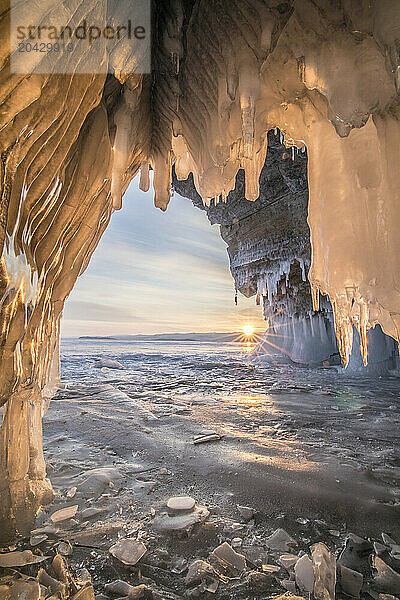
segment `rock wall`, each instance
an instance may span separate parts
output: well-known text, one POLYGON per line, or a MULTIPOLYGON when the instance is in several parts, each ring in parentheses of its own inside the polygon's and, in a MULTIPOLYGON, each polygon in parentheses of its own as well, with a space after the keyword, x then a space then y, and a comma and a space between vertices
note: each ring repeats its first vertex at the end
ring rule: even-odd
MULTIPOLYGON (((276 129, 268 133, 268 148, 265 163, 260 174, 259 184, 260 196, 250 204, 246 199, 245 174, 241 169, 236 176, 235 188, 230 191, 224 202, 211 200, 209 204, 204 204, 195 187, 192 175, 186 180, 180 181, 173 172, 173 187, 181 195, 190 198, 196 207, 205 211, 211 224, 219 223, 221 235, 227 245, 231 271, 237 290, 247 297, 255 296, 266 321, 266 332, 256 352, 272 360, 285 358, 297 363, 312 365, 340 365, 340 358, 335 335, 333 311, 328 297, 321 297, 318 311, 314 311, 308 274, 311 262, 310 230, 307 222, 308 212, 307 155, 305 146, 302 151, 292 148, 288 150, 284 144, 281 132, 276 129)), ((398 344, 378 326, 368 332, 369 359, 367 365, 363 364, 358 331, 354 328, 355 342, 349 359, 348 370, 360 374, 382 374, 398 366, 398 344)))
POLYGON ((308 197, 307 174, 307 153, 293 148, 288 150, 283 143, 283 136, 279 130, 269 131, 267 156, 260 174, 259 184, 260 196, 250 204, 246 199, 245 171, 240 170, 236 177, 235 187, 228 195, 224 203, 212 201, 207 207, 195 189, 192 176, 181 182, 174 175, 173 186, 177 192, 190 198, 197 207, 205 210, 211 223, 219 223, 221 235, 227 245, 231 271, 237 290, 247 297, 255 296, 266 321, 266 332, 263 342, 263 349, 267 355, 280 355, 296 362, 310 364, 320 364, 324 361, 337 362, 338 353, 333 326, 333 313, 328 299, 324 300, 319 311, 313 311, 310 285, 307 277, 311 261, 310 231, 307 222, 308 197))

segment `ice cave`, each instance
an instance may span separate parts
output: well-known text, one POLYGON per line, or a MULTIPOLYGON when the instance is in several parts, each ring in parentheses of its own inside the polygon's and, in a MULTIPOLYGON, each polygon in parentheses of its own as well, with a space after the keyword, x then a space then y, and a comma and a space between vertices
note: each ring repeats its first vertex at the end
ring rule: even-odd
POLYGON ((64 304, 78 277, 83 274, 114 210, 124 210, 124 194, 133 177, 140 178, 140 189, 149 190, 149 171, 154 171, 154 204, 165 212, 174 190, 205 212, 211 223, 218 223, 227 246, 235 289, 260 304, 269 332, 280 330, 284 337, 283 350, 293 362, 310 365, 341 364, 354 372, 383 374, 399 367, 400 313, 400 184, 396 162, 400 148, 400 2, 394 0, 153 0, 151 23, 151 73, 141 73, 137 58, 124 38, 118 40, 100 56, 104 69, 99 69, 91 49, 69 59, 77 64, 64 74, 53 65, 45 69, 46 55, 31 57, 26 73, 13 71, 10 47, 10 24, 15 5, 38 24, 61 7, 66 24, 98 18, 107 3, 111 20, 128 18, 133 4, 116 0, 1 2, 1 250, 1 357, 0 398, 3 409, 0 448, 0 538, 11 541, 15 532, 29 529, 38 507, 53 497, 42 448, 42 418, 58 388, 60 327, 64 304))

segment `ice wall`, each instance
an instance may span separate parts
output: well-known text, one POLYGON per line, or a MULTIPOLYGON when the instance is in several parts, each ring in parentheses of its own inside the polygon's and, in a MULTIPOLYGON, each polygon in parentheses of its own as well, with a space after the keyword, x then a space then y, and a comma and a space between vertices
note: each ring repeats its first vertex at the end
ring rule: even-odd
MULTIPOLYGON (((353 325, 359 333, 364 363, 368 361, 367 330, 379 322, 385 332, 397 339, 399 335, 399 239, 395 232, 399 219, 397 173, 392 164, 399 144, 398 101, 399 67, 399 5, 395 2, 310 2, 306 0, 291 4, 292 12, 279 11, 276 3, 267 3, 262 14, 256 10, 249 16, 246 28, 240 26, 239 19, 213 22, 211 7, 199 2, 198 9, 210 24, 209 36, 218 42, 202 51, 212 68, 202 71, 195 80, 184 70, 185 91, 180 100, 182 116, 178 133, 173 140, 177 177, 186 177, 192 169, 196 187, 206 203, 213 197, 223 200, 234 185, 234 178, 239 166, 246 172, 246 197, 253 201, 258 195, 258 178, 264 162, 266 147, 266 131, 279 126, 287 146, 301 148, 307 145, 309 160, 309 218, 312 246, 312 262, 309 278, 313 286, 314 308, 318 308, 319 291, 329 296, 333 307, 335 327, 340 351, 346 366, 351 352, 353 325), (224 60, 224 71, 213 79, 213 73, 220 73, 221 56, 224 60), (204 107, 205 89, 208 96, 204 107), (184 117, 190 113, 190 123, 184 117)), ((184 69, 201 50, 190 25, 186 34, 188 52, 184 69)), ((273 290, 277 278, 268 279, 273 290)), ((235 4, 238 14, 244 9, 235 4)))
POLYGON ((300 363, 321 365, 323 361, 338 362, 338 353, 333 326, 333 316, 329 301, 323 300, 319 311, 313 311, 310 285, 307 278, 311 260, 310 233, 307 221, 308 189, 307 182, 307 152, 289 152, 283 143, 281 131, 273 130, 268 133, 268 149, 266 159, 259 178, 259 196, 252 204, 246 200, 246 184, 244 172, 240 170, 236 177, 235 187, 228 195, 225 202, 212 202, 206 207, 194 186, 192 176, 182 182, 173 177, 173 187, 179 193, 190 198, 196 206, 206 211, 211 223, 219 223, 222 237, 227 244, 231 270, 236 289, 247 297, 253 296, 264 315, 266 332, 264 341, 258 351, 266 354, 300 363))

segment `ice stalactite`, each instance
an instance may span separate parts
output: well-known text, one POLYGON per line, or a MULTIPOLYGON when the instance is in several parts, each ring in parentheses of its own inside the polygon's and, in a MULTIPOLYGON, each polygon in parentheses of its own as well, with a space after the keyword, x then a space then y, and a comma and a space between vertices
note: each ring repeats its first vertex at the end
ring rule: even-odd
POLYGON ((376 124, 370 119, 363 128, 351 132, 347 138, 338 138, 330 127, 318 126, 318 133, 325 137, 324 148, 314 135, 310 150, 310 221, 313 243, 313 262, 310 275, 311 283, 330 297, 335 315, 335 326, 344 362, 347 364, 352 348, 352 325, 359 329, 363 358, 367 361, 366 331, 379 323, 387 334, 398 340, 399 333, 399 305, 398 256, 399 247, 395 229, 400 219, 398 189, 394 187, 393 174, 388 161, 400 139, 398 124, 392 123, 390 138, 390 149, 387 148, 388 138, 378 133, 387 128, 380 118, 376 124), (340 160, 343 168, 336 173, 329 173, 324 169, 331 160, 332 153, 340 160), (349 193, 353 199, 349 203, 349 193), (360 147, 364 149, 361 157, 360 147))
POLYGON ((142 163, 140 169, 140 178, 139 187, 142 191, 146 192, 149 190, 150 184, 149 165, 147 161, 146 163, 142 163))
MULTIPOLYGON (((333 324, 329 317, 329 312, 298 317, 294 316, 284 316, 280 319, 275 319, 272 325, 268 326, 257 351, 257 355, 264 355, 264 360, 273 362, 279 357, 291 362, 310 365, 321 365, 324 361, 331 365, 336 356, 335 339, 333 324)), ((337 364, 337 359, 333 362, 337 364)))
MULTIPOLYGON (((124 85, 121 97, 117 105, 113 119, 114 140, 112 149, 113 155, 111 177, 111 193, 113 208, 116 210, 120 210, 122 206, 122 196, 126 189, 132 175, 129 171, 132 164, 135 160, 136 143, 136 139, 131 137, 134 131, 138 135, 138 126, 137 121, 134 116, 140 102, 142 90, 142 82, 140 78, 133 76, 131 80, 124 85)), ((133 173, 134 175, 138 169, 138 165, 136 164, 133 173)))
POLYGON ((172 162, 170 153, 168 153, 167 157, 159 156, 153 157, 154 175, 153 183, 154 187, 154 205, 164 211, 166 210, 170 199, 170 193, 172 178, 172 162))
POLYGON ((113 202, 113 208, 119 210, 122 206, 122 195, 123 177, 128 165, 128 154, 131 113, 127 105, 124 102, 118 109, 115 116, 115 121, 116 131, 113 148, 113 163, 111 181, 111 194, 113 202))

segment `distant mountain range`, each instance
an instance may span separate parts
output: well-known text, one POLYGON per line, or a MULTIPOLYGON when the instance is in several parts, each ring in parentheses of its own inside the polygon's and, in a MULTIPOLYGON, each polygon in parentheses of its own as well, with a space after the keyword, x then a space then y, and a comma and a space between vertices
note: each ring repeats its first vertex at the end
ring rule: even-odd
POLYGON ((244 335, 238 332, 216 333, 217 332, 201 333, 191 332, 189 333, 169 333, 145 335, 141 334, 133 335, 101 336, 81 336, 77 339, 83 340, 122 341, 153 341, 157 340, 162 341, 207 341, 211 342, 218 341, 236 341, 244 335))

